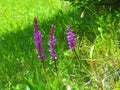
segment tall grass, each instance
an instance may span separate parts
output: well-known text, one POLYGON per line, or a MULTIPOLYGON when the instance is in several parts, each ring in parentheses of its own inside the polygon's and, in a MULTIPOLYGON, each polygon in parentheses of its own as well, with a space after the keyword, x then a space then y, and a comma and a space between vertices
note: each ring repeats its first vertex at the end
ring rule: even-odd
POLYGON ((119 76, 120 72, 119 67, 120 60, 119 37, 119 29, 120 25, 119 18, 120 14, 117 12, 113 15, 106 11, 102 10, 98 13, 90 7, 84 10, 81 8, 76 7, 72 7, 69 2, 66 2, 58 0, 26 0, 22 1, 18 0, 0 0, 0 13, 1 11, 0 18, 1 22, 0 23, 0 83, 0 89, 3 90, 67 90, 68 87, 74 90, 107 90, 115 89, 119 88, 120 84, 119 76), (34 26, 33 21, 34 17, 38 17, 39 26, 40 30, 43 35, 43 42, 44 40, 43 46, 46 56, 45 62, 46 68, 46 72, 43 70, 41 61, 37 57, 38 52, 35 52, 35 48, 33 34, 33 30, 34 26), (56 74, 54 66, 54 62, 50 58, 49 47, 48 42, 49 44, 49 36, 50 28, 51 24, 54 24, 54 34, 56 38, 56 43, 55 50, 57 53, 57 57, 56 61, 58 70, 58 75, 56 74), (75 48, 76 52, 85 68, 82 67, 77 61, 75 54, 69 50, 67 42, 67 27, 69 24, 73 30, 76 36, 77 44, 75 48), (104 12, 104 15, 100 14, 104 12))

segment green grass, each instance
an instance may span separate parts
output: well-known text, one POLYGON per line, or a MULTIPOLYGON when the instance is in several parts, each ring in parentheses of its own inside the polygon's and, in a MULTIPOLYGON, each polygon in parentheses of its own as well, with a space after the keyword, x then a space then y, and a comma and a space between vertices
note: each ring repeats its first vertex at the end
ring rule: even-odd
POLYGON ((119 17, 120 15, 117 11, 113 14, 110 13, 103 8, 98 12, 92 8, 88 7, 84 10, 82 8, 72 7, 69 2, 66 2, 58 0, 15 0, 0 0, 0 13, 1 11, 0 18, 1 22, 0 23, 0 90, 68 90, 66 89, 69 85, 73 90, 95 90, 99 89, 104 90, 112 90, 112 89, 116 90, 120 88, 120 75, 119 77, 120 71, 120 49, 119 40, 120 30, 120 26, 119 17), (41 33, 44 35, 43 39, 44 43, 43 47, 46 55, 45 63, 46 67, 46 74, 42 68, 42 64, 38 58, 34 48, 35 48, 33 34, 34 23, 33 22, 34 17, 38 18, 39 25, 41 33), (48 44, 49 38, 49 32, 51 24, 55 24, 55 36, 57 39, 57 43, 55 49, 57 53, 57 58, 58 76, 56 74, 54 66, 54 62, 50 58, 50 53, 48 52, 49 48, 48 44), (67 25, 71 25, 71 27, 76 35, 77 44, 75 48, 76 52, 80 59, 84 67, 80 65, 77 61, 76 55, 68 49, 66 34, 67 32, 67 25), (84 11, 84 15, 81 19, 81 14, 84 11))

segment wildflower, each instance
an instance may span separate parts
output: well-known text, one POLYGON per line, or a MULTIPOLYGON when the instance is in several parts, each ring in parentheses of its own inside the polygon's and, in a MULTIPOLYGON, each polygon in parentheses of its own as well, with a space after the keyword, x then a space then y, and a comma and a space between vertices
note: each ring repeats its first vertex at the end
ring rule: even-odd
POLYGON ((74 31, 70 29, 70 25, 69 24, 68 29, 67 36, 69 48, 74 52, 75 50, 75 48, 74 48, 76 44, 76 42, 74 38, 75 36, 73 32, 74 31))
POLYGON ((54 49, 56 42, 56 38, 54 36, 54 32, 53 34, 54 29, 54 25, 52 23, 50 33, 50 41, 49 42, 50 50, 49 50, 52 55, 51 54, 51 59, 55 60, 56 58, 56 54, 54 50, 54 49))
POLYGON ((38 50, 39 55, 38 53, 38 58, 41 58, 39 59, 44 60, 45 59, 45 55, 44 55, 42 46, 43 42, 42 44, 42 38, 43 36, 40 32, 38 27, 37 18, 34 18, 34 36, 36 48, 35 48, 37 52, 38 50))

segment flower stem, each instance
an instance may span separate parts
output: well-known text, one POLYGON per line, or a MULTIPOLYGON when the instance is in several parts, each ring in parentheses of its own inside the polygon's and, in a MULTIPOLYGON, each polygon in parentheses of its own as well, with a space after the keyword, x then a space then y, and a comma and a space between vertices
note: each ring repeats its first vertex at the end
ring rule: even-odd
POLYGON ((46 69, 45 62, 44 64, 44 59, 40 60, 42 61, 42 66, 45 76, 45 78, 48 84, 48 88, 47 86, 48 90, 51 90, 49 79, 46 69))
POLYGON ((54 60, 54 62, 56 73, 58 76, 58 72, 56 60, 54 60))
POLYGON ((77 54, 75 49, 74 48, 74 52, 76 56, 79 63, 81 64, 81 62, 79 56, 77 54))
POLYGON ((85 70, 88 71, 84 64, 81 62, 79 57, 78 54, 77 54, 75 49, 74 48, 74 52, 78 61, 80 64, 81 65, 82 65, 85 70))
POLYGON ((40 60, 42 61, 42 66, 45 73, 46 75, 46 68, 44 62, 44 60, 40 60))

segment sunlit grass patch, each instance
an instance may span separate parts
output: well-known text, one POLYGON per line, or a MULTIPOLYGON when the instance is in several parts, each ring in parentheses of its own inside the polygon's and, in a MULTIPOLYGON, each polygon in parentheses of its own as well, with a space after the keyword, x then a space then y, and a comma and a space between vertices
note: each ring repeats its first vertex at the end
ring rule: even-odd
POLYGON ((0 17, 1 21, 0 24, 1 28, 0 26, 0 31, 1 35, 3 33, 7 33, 9 31, 13 31, 11 32, 18 30, 22 30, 28 26, 29 25, 33 25, 33 19, 34 17, 38 17, 40 22, 44 22, 42 21, 47 20, 51 17, 52 17, 60 10, 65 6, 63 4, 64 2, 57 0, 26 0, 22 1, 18 0, 14 1, 15 0, 1 0, 0 3, 0 13, 1 11, 0 17))

